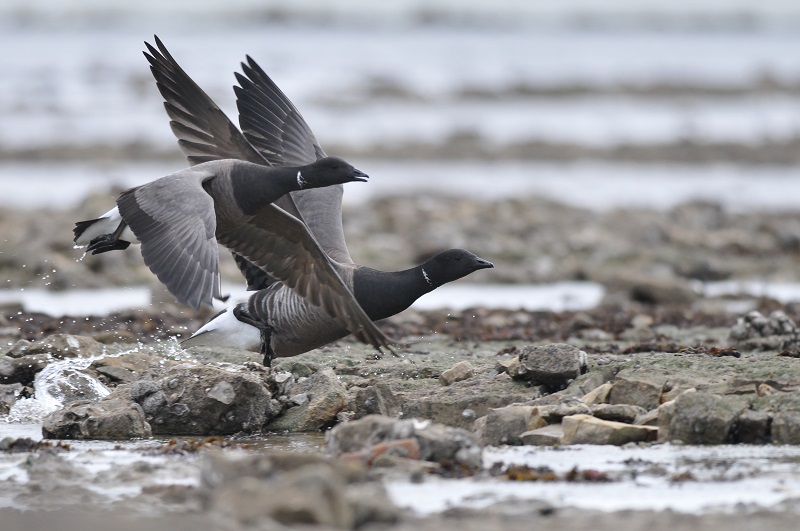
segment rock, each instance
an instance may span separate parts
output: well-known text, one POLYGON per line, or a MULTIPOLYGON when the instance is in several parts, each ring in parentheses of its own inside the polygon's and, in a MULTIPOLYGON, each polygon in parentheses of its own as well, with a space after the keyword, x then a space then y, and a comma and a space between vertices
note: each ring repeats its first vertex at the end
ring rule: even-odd
POLYGON ((274 366, 275 372, 287 372, 292 374, 295 379, 309 377, 320 370, 320 366, 314 363, 303 361, 291 357, 277 360, 274 366))
POLYGON ((462 381, 472 377, 474 374, 474 369, 472 365, 469 361, 462 361, 457 363, 450 369, 443 371, 439 379, 443 386, 448 386, 456 382, 462 381))
POLYGON ((213 513, 222 513, 248 527, 273 528, 276 522, 289 526, 317 525, 326 528, 352 529, 374 523, 391 523, 399 520, 400 512, 391 502, 382 484, 368 478, 362 468, 346 462, 332 460, 315 453, 290 453, 272 452, 246 455, 207 454, 202 466, 199 493, 203 505, 213 513))
POLYGON ((329 454, 336 456, 351 453, 351 457, 366 462, 369 456, 375 453, 374 446, 383 443, 408 439, 414 439, 419 446, 419 459, 440 463, 456 463, 475 471, 481 466, 481 448, 473 434, 465 430, 425 421, 419 421, 415 419, 399 420, 376 415, 371 415, 366 417, 336 426, 326 434, 326 449, 329 454))
POLYGON ((209 496, 209 508, 213 511, 222 513, 246 525, 256 525, 260 520, 271 519, 285 525, 318 525, 330 528, 351 529, 356 519, 345 495, 346 484, 341 476, 337 475, 329 466, 316 465, 308 465, 281 474, 277 474, 265 480, 248 475, 230 480, 216 487, 209 496))
POLYGON ((517 377, 519 373, 520 363, 518 355, 511 358, 498 360, 495 366, 495 370, 499 373, 504 373, 509 375, 513 378, 517 377))
POLYGON ((134 375, 141 373, 155 366, 162 369, 178 365, 178 363, 172 360, 167 360, 160 356, 156 356, 143 352, 131 352, 126 354, 103 357, 94 361, 91 366, 95 370, 101 373, 107 374, 115 374, 122 375, 122 372, 116 372, 116 369, 123 369, 134 375))
POLYGON ((265 429, 272 431, 290 431, 295 432, 320 430, 335 423, 339 412, 343 410, 347 404, 348 397, 346 389, 331 368, 325 368, 291 387, 291 391, 294 396, 305 393, 309 397, 307 402, 286 410, 282 416, 269 423, 265 429))
POLYGON ((8 413, 10 409, 16 402, 22 393, 24 388, 23 384, 17 383, 9 384, 0 385, 0 414, 4 415, 8 413))
POLYGON ((351 410, 355 412, 355 418, 361 418, 371 414, 375 414, 394 417, 399 413, 400 407, 397 398, 392 392, 389 386, 385 384, 378 384, 360 389, 356 392, 355 399, 348 406, 351 410))
POLYGON ((584 395, 581 399, 584 403, 590 406, 607 403, 613 384, 606 382, 584 395))
POLYGON ((661 401, 663 382, 656 382, 649 379, 636 375, 626 375, 623 370, 617 377, 610 392, 608 400, 610 404, 629 404, 641 407, 648 411, 657 408, 661 401))
POLYGON ((269 386, 272 391, 273 396, 287 395, 295 382, 295 377, 291 372, 285 371, 280 371, 274 370, 268 378, 269 386))
POLYGON ((730 330, 729 337, 734 340, 740 341, 757 337, 767 337, 775 335, 788 335, 797 333, 797 326, 792 319, 787 316, 784 311, 778 310, 772 312, 768 318, 764 316, 759 312, 754 310, 742 317, 738 318, 736 323, 730 330))
POLYGON ((587 415, 575 415, 562 418, 562 425, 564 434, 561 440, 561 444, 600 444, 621 445, 633 442, 642 442, 656 440, 658 428, 647 426, 636 426, 628 424, 600 419, 587 415))
POLYGON ((11 346, 10 350, 5 353, 5 355, 11 358, 19 358, 29 354, 28 351, 33 343, 30 341, 24 339, 20 339, 11 346))
POLYGON ((495 446, 503 444, 514 445, 521 445, 520 433, 546 426, 547 422, 539 415, 537 407, 531 406, 511 405, 501 408, 490 409, 486 416, 476 421, 474 430, 481 444, 495 446))
POLYGON ((402 418, 418 418, 429 419, 434 422, 471 430, 475 419, 486 415, 491 408, 498 408, 513 404, 527 401, 540 395, 540 391, 536 388, 523 387, 519 382, 507 381, 499 381, 495 378, 482 378, 477 376, 459 384, 447 387, 438 386, 421 391, 397 392, 396 396, 402 418))
POLYGON ((149 437, 153 434, 140 405, 134 402, 122 400, 102 400, 98 402, 86 401, 75 401, 50 414, 43 420, 42 433, 44 438, 61 439, 101 439, 118 440, 149 437))
POLYGON ((601 368, 584 374, 579 377, 575 380, 564 390, 566 395, 577 397, 582 397, 593 391, 604 384, 609 383, 616 375, 616 369, 601 368))
POLYGON ((37 398, 44 400, 48 398, 57 403, 65 405, 75 401, 81 401, 85 400, 96 401, 108 395, 110 391, 100 382, 91 375, 62 361, 49 364, 42 372, 36 387, 37 398))
POLYGON ((523 379, 535 384, 544 385, 553 392, 567 387, 571 382, 586 370, 587 364, 586 353, 571 345, 560 343, 541 346, 526 346, 519 355, 520 367, 516 379, 523 379))
POLYGON ((639 273, 637 274, 626 274, 625 278, 617 278, 620 287, 627 291, 628 296, 631 300, 647 304, 659 305, 670 304, 684 304, 693 302, 699 297, 698 293, 690 284, 688 280, 669 275, 660 275, 639 273))
POLYGON ((159 380, 140 380, 131 385, 130 398, 142 406, 154 434, 177 435, 195 435, 230 434, 242 431, 251 432, 259 430, 267 419, 271 397, 263 382, 259 377, 244 371, 227 370, 215 367, 184 364, 169 368, 159 380))
POLYGON ((641 415, 636 417, 632 423, 636 425, 658 426, 659 408, 657 408, 641 415))
POLYGON ((401 518, 401 512, 391 501, 383 485, 379 483, 369 483, 364 482, 349 485, 345 492, 346 498, 353 512, 353 527, 357 529, 370 523, 381 523, 390 524, 398 522, 401 518))
POLYGON ((66 334, 53 334, 29 345, 25 351, 25 356, 39 354, 49 354, 56 359, 100 356, 106 347, 89 336, 85 336, 66 334))
POLYGON ((50 361, 49 355, 44 354, 39 354, 18 358, 4 357, 0 358, 0 384, 7 384, 20 383, 24 385, 31 385, 35 379, 35 375, 43 369, 50 361))
POLYGON ((647 410, 638 406, 626 404, 598 404, 591 407, 592 415, 597 418, 605 420, 627 423, 634 423, 636 419, 647 413, 647 410))
POLYGON ((771 429, 771 438, 773 444, 800 444, 800 412, 792 411, 790 412, 784 411, 775 413, 772 420, 771 429))
POLYGON ((561 424, 552 424, 537 429, 524 432, 519 436, 522 443, 524 445, 553 446, 559 444, 564 434, 563 428, 561 424))
POLYGON ((752 444, 768 444, 771 440, 771 427, 772 419, 768 412, 755 410, 746 410, 739 416, 733 429, 733 442, 737 443, 752 444))
POLYGON ((573 397, 565 397, 555 404, 537 405, 537 413, 549 424, 560 423, 563 417, 581 414, 592 415, 591 408, 578 399, 573 397))
POLYGON ((122 367, 109 366, 111 367, 101 366, 96 369, 97 373, 101 374, 107 377, 112 381, 116 382, 131 383, 137 379, 136 373, 122 367))
POLYGON ((747 400, 740 397, 730 396, 719 396, 701 392, 688 392, 681 395, 673 401, 659 408, 659 442, 674 441, 681 441, 687 444, 722 444, 729 441, 734 424, 739 416, 748 406, 747 400))

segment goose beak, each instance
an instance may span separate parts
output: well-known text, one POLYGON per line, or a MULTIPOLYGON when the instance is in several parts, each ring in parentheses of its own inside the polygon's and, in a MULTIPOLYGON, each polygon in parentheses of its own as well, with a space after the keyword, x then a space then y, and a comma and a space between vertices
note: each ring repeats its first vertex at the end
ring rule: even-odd
POLYGON ((367 182, 369 178, 369 176, 365 173, 355 168, 353 168, 353 181, 363 182, 367 182))
POLYGON ((477 257, 476 262, 477 268, 479 269, 494 268, 494 264, 491 262, 477 257))

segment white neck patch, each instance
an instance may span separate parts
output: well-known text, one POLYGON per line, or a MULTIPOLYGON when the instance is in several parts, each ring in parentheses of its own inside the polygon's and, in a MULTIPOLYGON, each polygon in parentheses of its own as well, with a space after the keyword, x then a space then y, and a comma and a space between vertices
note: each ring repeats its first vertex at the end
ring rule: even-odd
POLYGON ((305 188, 308 184, 308 183, 304 178, 302 175, 301 171, 298 171, 296 177, 298 186, 301 189, 305 188))
POLYGON ((424 278, 428 285, 433 286, 433 282, 432 281, 428 275, 424 268, 421 269, 421 270, 424 278))

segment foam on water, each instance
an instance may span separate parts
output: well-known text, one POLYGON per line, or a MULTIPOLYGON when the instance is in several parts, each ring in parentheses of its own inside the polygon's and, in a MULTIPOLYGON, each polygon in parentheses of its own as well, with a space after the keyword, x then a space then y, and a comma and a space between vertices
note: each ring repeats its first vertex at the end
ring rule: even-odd
POLYGON ((101 398, 109 394, 110 390, 100 382, 82 371, 90 366, 93 361, 106 356, 104 355, 86 358, 70 358, 49 362, 36 376, 34 382, 34 397, 19 399, 11 408, 5 420, 10 423, 34 423, 41 422, 46 415, 63 407, 65 400, 73 393, 90 398, 101 398))

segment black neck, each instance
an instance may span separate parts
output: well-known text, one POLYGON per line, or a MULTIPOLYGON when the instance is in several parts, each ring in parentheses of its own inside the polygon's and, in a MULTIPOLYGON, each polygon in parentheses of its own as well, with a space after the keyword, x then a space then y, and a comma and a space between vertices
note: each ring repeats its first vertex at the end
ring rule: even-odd
POLYGON ((355 298, 372 320, 379 320, 396 314, 406 309, 421 296, 433 290, 435 286, 428 282, 424 276, 422 265, 410 269, 394 272, 385 272, 363 267, 356 269, 353 280, 355 298))
POLYGON ((236 202, 245 214, 252 215, 266 205, 273 202, 287 193, 301 189, 297 174, 302 168, 290 167, 268 167, 256 164, 240 163, 235 165, 231 175, 231 182, 236 202), (265 182, 269 182, 269 186, 265 186, 265 182))

